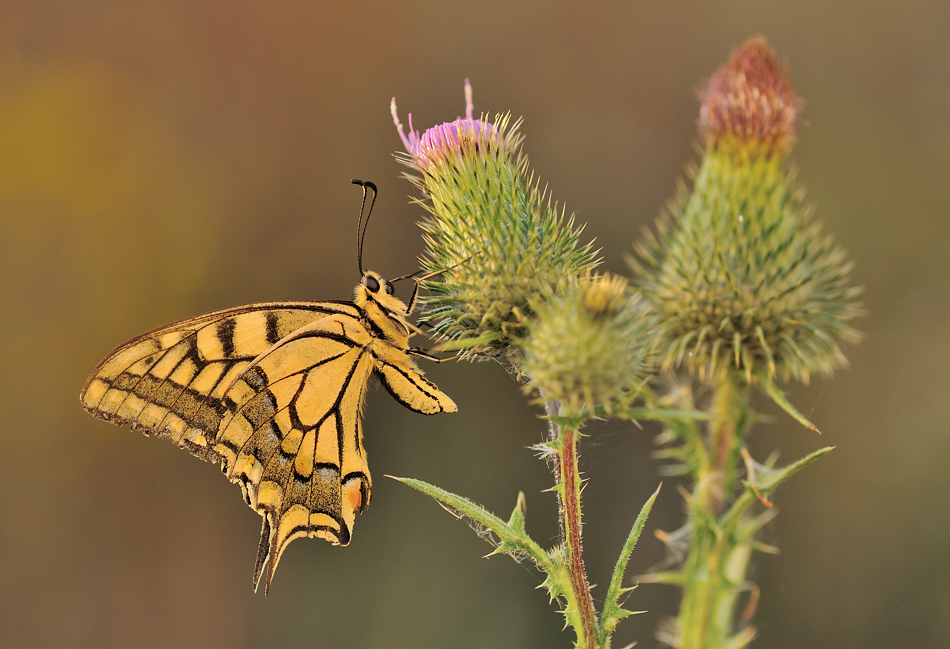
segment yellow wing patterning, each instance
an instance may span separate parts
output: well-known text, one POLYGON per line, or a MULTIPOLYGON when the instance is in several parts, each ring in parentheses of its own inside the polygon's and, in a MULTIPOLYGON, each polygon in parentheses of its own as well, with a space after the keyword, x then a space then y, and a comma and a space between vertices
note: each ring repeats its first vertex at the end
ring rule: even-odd
POLYGON ((361 410, 368 379, 375 373, 389 392, 407 408, 425 414, 457 411, 455 403, 422 375, 410 356, 406 305, 392 294, 392 284, 369 270, 362 279, 353 302, 283 302, 251 304, 214 312, 158 328, 121 345, 103 360, 88 379, 81 393, 81 404, 95 417, 168 439, 202 459, 218 463, 230 481, 240 484, 246 503, 264 518, 253 581, 256 589, 263 575, 266 594, 283 550, 297 537, 320 537, 340 546, 349 544, 356 512, 364 511, 371 499, 372 484, 362 440, 361 410))

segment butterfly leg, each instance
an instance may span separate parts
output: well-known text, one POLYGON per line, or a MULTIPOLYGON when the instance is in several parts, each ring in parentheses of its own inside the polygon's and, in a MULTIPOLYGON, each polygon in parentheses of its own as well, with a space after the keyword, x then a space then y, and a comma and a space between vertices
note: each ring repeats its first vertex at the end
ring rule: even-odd
POLYGON ((460 262, 452 266, 431 272, 420 277, 406 276, 391 281, 398 281, 398 279, 403 279, 411 277, 415 281, 415 286, 406 311, 407 315, 412 313, 416 304, 419 289, 422 282, 438 275, 454 269, 470 260, 473 256, 470 256, 460 262))
POLYGON ((421 283, 421 280, 417 278, 413 278, 415 285, 407 307, 407 315, 412 313, 414 309, 416 304, 421 283))
POLYGON ((438 357, 430 353, 429 350, 420 348, 411 348, 407 351, 412 355, 427 359, 433 362, 440 363, 456 360, 458 360, 458 356, 452 356, 444 358, 438 357))

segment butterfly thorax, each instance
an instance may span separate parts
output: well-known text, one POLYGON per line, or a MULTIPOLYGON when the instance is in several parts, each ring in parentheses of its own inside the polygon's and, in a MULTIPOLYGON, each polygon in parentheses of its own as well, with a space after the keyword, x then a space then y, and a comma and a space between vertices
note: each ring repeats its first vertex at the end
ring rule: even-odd
POLYGON ((405 320, 407 309, 405 303, 393 295, 393 285, 378 274, 372 271, 367 271, 355 290, 354 302, 364 314, 360 321, 374 338, 382 339, 402 350, 408 349, 410 330, 405 320))

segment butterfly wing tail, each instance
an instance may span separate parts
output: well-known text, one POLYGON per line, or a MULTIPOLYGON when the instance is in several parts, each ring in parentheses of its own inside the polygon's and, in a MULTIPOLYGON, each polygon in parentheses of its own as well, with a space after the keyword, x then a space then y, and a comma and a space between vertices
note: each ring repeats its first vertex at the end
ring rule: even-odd
MULTIPOLYGON (((252 583, 255 592, 257 591, 265 565, 266 565, 271 543, 271 535, 270 514, 265 514, 263 517, 262 531, 257 554, 252 583)), ((269 576, 265 583, 265 597, 268 591, 273 571, 269 569, 269 576)))
POLYGON ((339 470, 333 467, 315 469, 307 486, 290 490, 278 510, 263 511, 263 521, 260 541, 254 570, 253 583, 256 592, 263 578, 266 597, 277 566, 284 551, 293 540, 304 537, 321 538, 335 545, 346 546, 350 542, 356 513, 362 511, 368 505, 370 486, 368 475, 361 472, 341 480, 339 470))
MULTIPOLYGON (((266 594, 283 551, 296 538, 311 537, 322 538, 336 545, 347 545, 351 537, 356 514, 367 507, 371 494, 371 480, 362 439, 361 410, 364 390, 372 367, 370 356, 358 346, 351 351, 312 369, 298 381, 286 408, 277 408, 271 416, 274 422, 287 420, 277 428, 282 438, 263 459, 258 481, 249 487, 250 505, 265 518, 254 576, 255 584, 263 580, 266 594), (339 390, 326 390, 338 381, 339 390)), ((231 478, 239 481, 247 466, 245 462, 231 478)))

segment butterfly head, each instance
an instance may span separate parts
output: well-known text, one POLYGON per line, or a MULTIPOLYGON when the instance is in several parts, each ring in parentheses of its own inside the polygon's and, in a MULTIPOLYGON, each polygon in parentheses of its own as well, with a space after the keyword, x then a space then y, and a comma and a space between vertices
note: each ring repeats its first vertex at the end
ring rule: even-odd
POLYGON ((355 302, 359 307, 364 308, 373 303, 380 305, 385 310, 402 316, 406 314, 407 310, 406 304, 394 295, 394 288, 393 284, 374 271, 366 271, 360 283, 355 290, 355 302))

